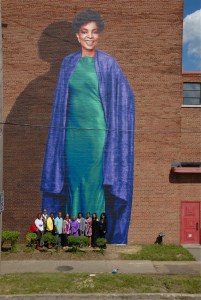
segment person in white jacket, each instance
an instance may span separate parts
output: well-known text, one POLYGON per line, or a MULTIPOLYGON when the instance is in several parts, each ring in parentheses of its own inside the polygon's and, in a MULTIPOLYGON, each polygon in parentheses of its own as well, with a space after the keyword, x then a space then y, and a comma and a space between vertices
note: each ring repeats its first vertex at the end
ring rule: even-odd
POLYGON ((44 231, 44 226, 43 221, 41 215, 41 213, 38 213, 35 221, 35 224, 38 230, 37 233, 37 242, 36 249, 39 250, 41 246, 42 247, 43 245, 43 239, 42 239, 44 231))

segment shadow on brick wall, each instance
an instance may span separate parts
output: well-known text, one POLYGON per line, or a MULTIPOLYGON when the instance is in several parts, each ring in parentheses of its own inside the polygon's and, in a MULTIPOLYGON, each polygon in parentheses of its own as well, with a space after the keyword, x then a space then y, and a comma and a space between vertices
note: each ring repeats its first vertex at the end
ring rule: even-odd
MULTIPOLYGON (((21 230, 23 238, 28 230, 30 224, 35 218, 36 213, 41 210, 41 201, 40 182, 45 148, 53 101, 55 87, 61 62, 65 56, 80 49, 79 48, 75 36, 72 31, 70 23, 64 21, 51 24, 43 31, 38 42, 38 53, 40 58, 49 63, 50 67, 48 72, 32 80, 18 97, 6 120, 7 125, 4 128, 4 180, 5 202, 5 211, 4 215, 3 228, 21 230)), ((38 74, 38 65, 32 60, 30 66, 30 73, 34 70, 38 74)))
POLYGON ((199 173, 192 174, 190 173, 178 173, 170 172, 169 177, 169 182, 172 183, 180 184, 180 183, 184 184, 183 183, 189 184, 196 183, 201 183, 201 174, 199 173))

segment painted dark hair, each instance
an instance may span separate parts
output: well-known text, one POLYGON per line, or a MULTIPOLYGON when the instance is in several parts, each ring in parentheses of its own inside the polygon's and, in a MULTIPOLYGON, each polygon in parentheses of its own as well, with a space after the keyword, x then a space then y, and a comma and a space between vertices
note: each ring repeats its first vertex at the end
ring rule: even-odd
POLYGON ((96 22, 98 29, 99 32, 102 32, 104 29, 104 23, 103 19, 100 14, 96 11, 88 9, 87 10, 83 10, 76 15, 72 23, 72 27, 74 32, 77 33, 79 32, 81 26, 90 22, 96 22))

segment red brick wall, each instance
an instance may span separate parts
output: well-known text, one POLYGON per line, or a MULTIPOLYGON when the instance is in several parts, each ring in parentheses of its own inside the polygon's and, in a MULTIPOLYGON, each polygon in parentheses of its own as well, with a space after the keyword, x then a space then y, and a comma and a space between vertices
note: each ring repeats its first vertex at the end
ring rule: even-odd
MULTIPOLYGON (((98 10, 103 16, 105 21, 105 29, 100 44, 100 49, 113 55, 122 67, 136 95, 135 171, 133 205, 129 235, 129 243, 153 243, 158 232, 164 231, 166 235, 165 239, 167 243, 179 243, 180 239, 179 232, 180 208, 182 184, 171 182, 170 173, 171 161, 189 160, 192 153, 187 152, 181 147, 188 147, 182 141, 184 123, 182 103, 182 34, 183 0, 166 0, 88 1, 76 1, 2 0, 2 20, 7 26, 3 31, 4 77, 4 109, 6 122, 21 124, 28 124, 33 126, 6 125, 4 131, 4 172, 5 208, 3 227, 21 229, 23 237, 39 209, 41 204, 40 182, 41 172, 54 91, 60 62, 65 55, 79 49, 76 41, 71 32, 71 21, 77 11, 84 8, 90 8, 98 10)), ((192 156, 194 160, 199 160, 200 151, 194 147, 192 156)), ((197 193, 190 183, 188 189, 195 199, 197 193)))
MULTIPOLYGON (((183 161, 197 162, 201 161, 201 141, 200 137, 201 119, 201 107, 182 107, 181 110, 181 153, 183 161)), ((181 183, 179 185, 180 189, 180 197, 182 201, 195 201, 193 202, 201 201, 201 174, 190 174, 186 175, 178 176, 177 180, 181 183)), ((201 72, 183 72, 183 81, 184 83, 188 82, 201 83, 201 72)), ((200 221, 201 219, 201 211, 200 213, 200 221)))

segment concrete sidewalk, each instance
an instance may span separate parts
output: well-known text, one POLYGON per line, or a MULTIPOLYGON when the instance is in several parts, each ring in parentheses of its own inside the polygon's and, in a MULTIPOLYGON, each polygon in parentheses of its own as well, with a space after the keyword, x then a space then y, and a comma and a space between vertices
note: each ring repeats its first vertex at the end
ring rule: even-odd
MULTIPOLYGON (((201 262, 160 262, 148 261, 114 260, 96 260, 92 261, 52 260, 24 260, 18 261, 14 260, 12 261, 1 261, 1 274, 14 273, 24 273, 28 272, 37 273, 48 272, 46 273, 57 272, 62 272, 69 273, 78 272, 97 273, 106 272, 111 273, 113 269, 119 269, 118 273, 143 274, 156 274, 160 275, 164 274, 167 275, 176 274, 201 275, 201 262)), ((139 294, 135 293, 129 294, 61 294, 49 294, 41 295, 37 294, 27 295, 0 295, 0 300, 9 299, 18 299, 34 300, 39 299, 43 300, 47 299, 52 300, 62 300, 70 298, 71 300, 82 299, 80 300, 86 299, 115 300, 125 299, 142 300, 163 300, 167 299, 172 300, 201 300, 201 294, 185 294, 163 293, 152 294, 148 293, 139 294)))
POLYGON ((98 273, 107 272, 111 273, 113 269, 118 269, 118 273, 143 274, 184 274, 201 275, 201 261, 177 262, 164 262, 144 261, 122 260, 92 260, 88 261, 62 260, 17 260, 19 261, 14 260, 10 261, 1 261, 1 274, 12 273, 25 273, 30 272, 35 273, 48 272, 46 273, 57 272, 75 273, 77 272, 98 273))
POLYGON ((201 261, 201 245, 199 244, 200 245, 190 244, 184 244, 186 245, 181 245, 185 248, 194 256, 197 261, 201 261))
POLYGON ((174 293, 170 294, 166 293, 147 293, 141 294, 143 293, 121 294, 106 294, 102 293, 104 294, 49 294, 41 295, 43 294, 37 295, 39 294, 26 295, 28 294, 20 295, 0 295, 0 300, 8 299, 12 300, 13 299, 22 300, 20 299, 33 300, 64 300, 68 299, 75 300, 79 299, 84 300, 84 299, 89 300, 89 299, 96 300, 121 300, 125 299, 134 300, 166 300, 164 299, 171 300, 200 300, 201 298, 201 294, 178 294, 174 293))

